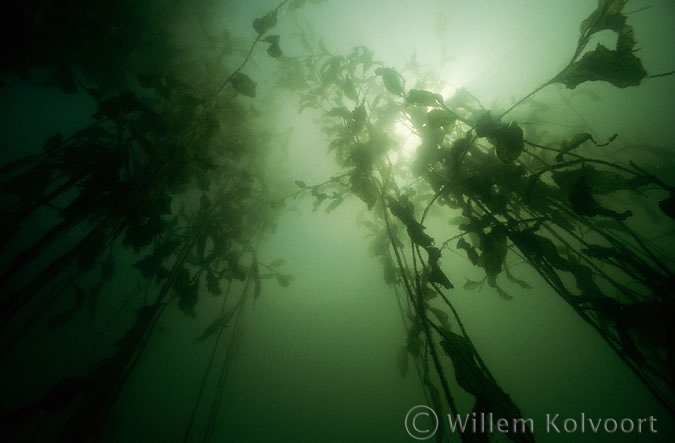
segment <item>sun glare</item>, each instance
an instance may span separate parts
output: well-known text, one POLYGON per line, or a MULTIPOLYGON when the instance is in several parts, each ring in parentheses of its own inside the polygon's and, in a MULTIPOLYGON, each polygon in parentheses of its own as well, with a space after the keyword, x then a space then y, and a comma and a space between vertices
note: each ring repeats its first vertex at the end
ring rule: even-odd
POLYGON ((421 141, 420 137, 415 134, 405 122, 399 122, 394 125, 394 133, 399 146, 400 146, 399 154, 407 158, 411 158, 419 145, 420 145, 421 141))

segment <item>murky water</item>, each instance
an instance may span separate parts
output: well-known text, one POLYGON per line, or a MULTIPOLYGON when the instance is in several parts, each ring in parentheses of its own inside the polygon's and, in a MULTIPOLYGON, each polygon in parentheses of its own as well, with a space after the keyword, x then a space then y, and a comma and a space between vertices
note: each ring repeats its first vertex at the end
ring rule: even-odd
MULTIPOLYGON (((319 106, 299 111, 307 97, 335 92, 281 86, 291 62, 321 49, 347 57, 358 44, 369 48, 378 64, 402 72, 406 89, 435 89, 446 101, 465 88, 487 109, 503 110, 551 78, 567 64, 578 42, 580 23, 596 8, 595 1, 314 1, 283 3, 273 33, 279 35, 283 58, 270 57, 266 41, 248 52, 257 35, 250 24, 277 6, 275 2, 151 2, 110 9, 95 2, 86 9, 66 7, 61 17, 49 3, 19 10, 41 36, 64 35, 64 41, 29 40, 28 58, 11 58, 1 74, 0 105, 3 165, 33 154, 32 164, 56 162, 50 184, 31 193, 7 186, 21 164, 3 169, 2 224, 9 237, 2 250, 4 318, 0 441, 58 441, 94 438, 101 441, 354 442, 407 442, 430 436, 429 415, 419 416, 411 437, 409 410, 425 404, 438 412, 444 441, 461 441, 459 434, 450 432, 447 404, 439 411, 425 388, 420 361, 432 362, 430 354, 415 360, 408 334, 415 317, 402 284, 389 284, 373 228, 385 199, 359 191, 339 196, 322 184, 339 183, 346 174, 319 106), (88 237, 94 226, 105 226, 106 246, 88 256, 93 240, 63 263, 58 258, 88 237), (101 108, 101 101, 130 89, 144 106, 130 110, 128 102, 113 112, 101 108), (58 131, 64 135, 63 151, 82 149, 71 156, 42 153, 44 141, 58 131), (156 212, 133 218, 167 198, 157 218, 164 231, 132 235, 130 226, 151 229, 156 212), (69 94, 53 66, 69 66, 79 92, 69 94), (100 172, 115 161, 106 148, 129 146, 124 162, 109 167, 115 178, 100 172), (255 92, 228 76, 245 61, 243 72, 255 81, 255 92), (161 245, 170 245, 166 257, 143 268, 139 261, 156 253, 161 245), (216 165, 167 171, 155 165, 193 165, 212 157, 216 165), (68 189, 52 198, 45 196, 81 172, 68 189), (92 188, 101 191, 77 207, 72 202, 92 188), (114 276, 102 277, 109 262, 114 262, 114 276), (38 243, 35 257, 20 254, 38 243), (73 37, 91 33, 91 45, 73 37), (78 132, 93 125, 103 132, 78 132), (53 24, 61 20, 71 31, 53 24), (110 112, 97 121, 90 116, 110 112)), ((474 266, 457 244, 459 210, 442 203, 429 212, 424 231, 439 244, 449 240, 440 264, 455 288, 443 290, 493 378, 529 421, 538 442, 667 442, 675 435, 673 416, 590 324, 512 249, 497 282, 505 298, 485 282, 486 266, 474 266)), ((645 78, 639 87, 620 89, 603 82, 584 83, 572 91, 554 83, 509 115, 531 136, 560 140, 588 130, 602 144, 616 133, 616 142, 583 150, 606 150, 608 162, 635 162, 671 185, 675 76, 645 78)), ((634 1, 623 8, 637 39, 636 52, 649 74, 669 73, 675 65, 674 8, 669 1, 634 1)), ((646 189, 642 198, 625 189, 603 196, 602 203, 636 211, 625 223, 654 246, 672 279, 673 222, 657 208, 664 192, 646 189)), ((410 170, 422 138, 409 129, 414 118, 385 128, 393 144, 407 145, 388 159, 403 168, 396 186, 414 188, 422 179, 410 170)), ((470 419, 476 398, 458 385, 450 358, 441 365, 462 418, 470 419)), ((434 192, 427 186, 425 195, 411 193, 417 217, 434 192)), ((613 41, 614 35, 608 29, 593 37, 590 48, 613 41)), ((393 212, 406 248, 411 246, 403 220, 393 212)), ((438 296, 427 303, 429 308, 450 312, 438 296)), ((495 431, 492 439, 507 442, 510 433, 495 431)), ((660 349, 672 353, 672 334, 660 349)), ((601 262, 595 272, 617 272, 601 262)), ((561 278, 574 288, 571 271, 561 278)), ((673 305, 664 294, 663 310, 673 305)), ((28 183, 39 183, 40 169, 28 183)), ((445 400, 436 374, 432 379, 445 400)), ((360 102, 351 100, 350 114, 360 102)))

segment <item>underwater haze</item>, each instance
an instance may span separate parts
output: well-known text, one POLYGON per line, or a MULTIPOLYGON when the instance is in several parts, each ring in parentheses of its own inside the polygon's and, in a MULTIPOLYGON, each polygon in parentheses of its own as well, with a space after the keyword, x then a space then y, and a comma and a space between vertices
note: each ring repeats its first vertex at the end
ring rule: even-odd
POLYGON ((675 436, 675 254, 675 126, 675 4, 667 0, 419 0, 317 0, 11 1, 1 7, 3 60, 0 66, 0 224, 0 442, 161 442, 671 442, 675 436))

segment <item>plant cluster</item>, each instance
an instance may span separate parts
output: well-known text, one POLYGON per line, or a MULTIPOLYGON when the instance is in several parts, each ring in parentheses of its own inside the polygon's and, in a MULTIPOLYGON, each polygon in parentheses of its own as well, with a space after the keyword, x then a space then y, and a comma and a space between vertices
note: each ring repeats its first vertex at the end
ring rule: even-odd
MULTIPOLYGON (((675 411, 672 338, 673 296, 672 260, 629 223, 649 195, 661 195, 660 216, 675 218, 673 188, 635 162, 620 163, 583 149, 590 146, 612 146, 617 134, 604 141, 588 130, 554 141, 540 139, 535 130, 505 118, 540 90, 556 83, 571 89, 586 81, 604 81, 620 88, 639 85, 648 76, 634 50, 635 37, 623 11, 626 0, 600 0, 597 8, 581 25, 581 35, 570 62, 559 73, 506 110, 487 109, 465 89, 445 98, 430 84, 406 85, 406 76, 376 60, 368 48, 360 45, 347 55, 333 55, 317 37, 301 27, 297 35, 307 55, 285 56, 280 35, 273 33, 281 11, 303 7, 305 0, 286 0, 251 23, 255 38, 241 46, 224 34, 213 57, 227 60, 218 71, 221 82, 185 82, 173 70, 167 30, 155 23, 152 43, 139 47, 132 41, 153 21, 127 21, 126 8, 113 15, 102 1, 82 15, 79 1, 58 12, 40 5, 42 21, 33 25, 45 36, 60 35, 58 40, 31 40, 32 50, 10 58, 9 64, 27 78, 33 66, 47 64, 52 72, 50 84, 70 94, 83 90, 98 103, 93 123, 72 135, 53 134, 40 152, 2 166, 1 248, 8 258, 0 272, 0 319, 3 323, 1 354, 8 355, 40 323, 50 331, 67 325, 85 309, 95 316, 122 258, 131 258, 139 279, 126 332, 101 360, 91 362, 86 354, 80 371, 58 382, 40 397, 1 414, 0 423, 25 436, 42 415, 73 405, 72 413, 59 424, 62 440, 85 441, 95 440, 167 306, 175 305, 187 316, 198 316, 199 300, 208 295, 220 299, 221 309, 193 343, 215 342, 185 439, 189 439, 194 418, 219 346, 226 347, 206 436, 211 434, 243 324, 243 307, 262 293, 262 280, 270 278, 287 287, 294 277, 282 272, 283 260, 263 264, 257 254, 284 205, 273 199, 263 168, 265 129, 254 119, 257 82, 247 74, 254 49, 261 46, 278 65, 278 84, 297 93, 300 109, 322 114, 322 127, 341 172, 314 186, 299 180, 293 197, 310 196, 316 209, 335 210, 351 195, 363 201, 370 218, 362 222, 372 237, 371 253, 382 263, 384 279, 397 294, 407 335, 397 361, 404 375, 411 357, 430 403, 439 411, 459 412, 458 387, 472 398, 472 410, 510 419, 522 416, 517 405, 501 387, 476 348, 453 301, 453 290, 461 277, 454 273, 447 252, 456 251, 485 273, 482 281, 466 280, 463 290, 477 290, 486 284, 504 299, 511 300, 510 285, 528 289, 531 285, 510 272, 513 261, 526 262, 579 316, 596 330, 671 413, 675 411), (593 34, 608 30, 617 33, 616 47, 586 50, 593 34), (404 149, 398 136, 403 129, 420 139, 414 155, 404 149), (606 197, 629 192, 638 208, 618 208, 606 197), (453 227, 433 237, 425 225, 432 219, 448 221, 453 227), (94 60, 108 47, 116 69, 101 68, 94 60), (42 232, 26 244, 20 232, 38 225, 42 232), (88 29, 89 45, 75 45, 79 51, 65 52, 88 29)), ((530 432, 508 434, 514 442, 533 442, 530 432)), ((463 434, 464 441, 486 441, 490 436, 463 434)), ((28 11, 14 5, 22 18, 28 11)))
MULTIPOLYGON (((581 24, 579 43, 569 63, 559 73, 504 111, 486 109, 466 90, 446 98, 424 83, 407 89, 404 74, 377 61, 369 49, 359 46, 346 56, 331 54, 318 42, 318 54, 287 62, 286 73, 303 72, 300 109, 310 108, 322 112, 330 149, 345 172, 312 189, 317 208, 323 200, 333 198, 329 212, 350 193, 362 200, 373 216, 363 224, 373 233, 373 252, 383 265, 384 280, 404 296, 401 304, 408 336, 397 361, 403 375, 412 356, 429 400, 437 409, 460 413, 448 375, 453 372, 458 386, 473 397, 473 411, 509 420, 520 417, 519 409, 497 383, 475 347, 451 298, 457 278, 445 257, 447 251, 460 251, 472 265, 484 269, 484 281, 465 281, 464 290, 476 290, 486 282, 503 299, 512 300, 504 282, 527 290, 531 285, 510 272, 508 263, 527 262, 576 313, 596 330, 671 413, 675 411, 672 338, 673 294, 672 258, 629 225, 633 210, 615 208, 610 197, 620 192, 631 192, 636 206, 649 205, 648 195, 659 195, 661 217, 672 218, 673 188, 635 162, 619 163, 603 157, 602 152, 581 153, 581 145, 609 146, 619 133, 599 142, 588 130, 555 142, 537 140, 536 133, 505 117, 545 87, 558 83, 570 89, 586 81, 604 81, 620 88, 638 85, 648 76, 634 50, 635 36, 623 12, 625 1, 600 0, 597 9, 581 24), (445 239, 432 238, 424 224, 431 217, 444 219, 456 226, 445 239), (617 33, 616 47, 585 50, 593 34, 606 29, 617 33), (399 127, 406 128, 420 140, 412 159, 396 134, 399 127)), ((533 441, 531 434, 509 433, 512 441, 533 441)), ((465 441, 488 440, 488 436, 463 435, 465 441)))

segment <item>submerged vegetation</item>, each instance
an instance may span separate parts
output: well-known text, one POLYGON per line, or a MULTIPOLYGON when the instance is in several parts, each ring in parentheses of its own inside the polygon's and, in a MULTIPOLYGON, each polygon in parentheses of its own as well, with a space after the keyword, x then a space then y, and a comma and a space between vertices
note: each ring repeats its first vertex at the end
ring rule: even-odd
MULTIPOLYGON (((4 431, 13 438, 51 439, 54 432, 64 441, 95 441, 168 306, 175 305, 187 316, 197 316, 200 299, 214 296, 221 304, 202 333, 189 339, 196 346, 213 346, 204 378, 217 369, 219 380, 204 435, 210 437, 223 401, 224 385, 238 347, 246 306, 261 295, 265 278, 287 287, 294 281, 281 260, 259 262, 258 253, 290 199, 312 198, 315 210, 333 211, 354 195, 369 212, 362 224, 370 233, 372 253, 382 265, 384 279, 397 295, 407 334, 398 357, 398 368, 405 376, 411 360, 431 406, 455 414, 467 412, 457 399, 459 391, 472 396, 469 410, 511 420, 522 414, 481 356, 453 302, 453 288, 476 291, 487 285, 500 299, 513 300, 512 287, 528 290, 531 283, 513 274, 514 263, 527 263, 615 352, 671 414, 675 413, 673 335, 674 300, 672 257, 646 238, 645 213, 675 219, 673 188, 638 159, 618 161, 607 153, 621 132, 602 138, 589 130, 553 137, 536 127, 507 119, 517 109, 537 120, 536 93, 556 84, 572 89, 587 81, 602 81, 618 88, 637 87, 649 77, 635 51, 636 36, 624 13, 625 0, 600 0, 597 9, 581 23, 579 40, 567 66, 507 109, 487 109, 466 89, 444 98, 430 80, 411 85, 407 77, 424 78, 423 67, 407 72, 379 63, 371 50, 362 45, 343 55, 332 54, 317 36, 300 27, 297 35, 307 53, 288 56, 283 49, 284 36, 273 33, 283 14, 305 6, 306 0, 287 0, 252 22, 253 39, 244 43, 228 36, 205 35, 215 46, 196 55, 213 62, 208 73, 179 79, 173 63, 189 56, 173 47, 158 6, 142 16, 117 6, 80 13, 78 2, 59 12, 42 5, 37 13, 15 2, 16 18, 43 18, 31 28, 42 38, 30 40, 32 50, 14 54, 7 63, 30 81, 31 70, 38 66, 49 71, 49 84, 70 95, 82 89, 98 103, 93 123, 70 135, 54 134, 45 141, 43 152, 23 157, 1 167, 3 265, 0 276, 1 353, 8 356, 38 329, 51 330, 67 327, 82 310, 121 333, 113 344, 97 338, 71 371, 31 398, 0 411, 4 431), (286 176, 298 191, 280 200, 263 166, 274 128, 257 114, 258 85, 250 57, 260 47, 276 64, 279 87, 293 91, 303 112, 321 115, 321 126, 340 172, 316 185, 286 176), (107 291, 122 265, 136 269, 138 280, 123 297, 107 291), (456 252, 485 274, 479 282, 454 273, 447 256, 456 252), (592 35, 606 30, 616 34, 616 46, 588 48, 592 35), (420 141, 413 153, 406 151, 397 134, 403 128, 420 141), (118 312, 102 320, 99 307, 103 303, 118 305, 118 312), (618 194, 629 195, 634 207, 614 204, 618 194), (443 220, 446 231, 426 229, 434 221, 443 220), (80 44, 81 33, 93 43, 80 44), (109 60, 99 65, 104 50, 109 60)), ((204 388, 203 383, 184 440, 189 440, 204 388)), ((515 442, 535 441, 531 432, 507 434, 515 442)), ((463 441, 489 441, 489 434, 463 434, 463 441)))

